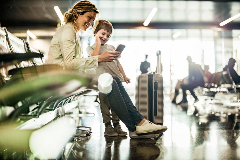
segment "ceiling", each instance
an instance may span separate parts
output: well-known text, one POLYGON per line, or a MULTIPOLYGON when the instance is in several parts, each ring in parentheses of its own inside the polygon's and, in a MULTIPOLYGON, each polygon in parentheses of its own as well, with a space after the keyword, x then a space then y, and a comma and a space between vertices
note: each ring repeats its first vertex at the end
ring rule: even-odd
POLYGON ((6 27, 11 26, 56 26, 58 22, 58 17, 54 9, 53 9, 55 5, 59 6, 62 11, 67 11, 71 3, 72 4, 73 4, 72 0, 1 0, 0 5, 0 17, 1 25, 6 27))
MULTIPOLYGON (((59 19, 55 13, 54 6, 58 6, 63 13, 69 9, 77 1, 73 0, 0 0, 0 19, 1 27, 5 27, 9 28, 12 32, 19 32, 26 29, 42 29, 51 30, 55 29, 58 23, 59 23, 59 19)), ((149 28, 165 29, 169 29, 200 28, 210 28, 218 26, 220 22, 228 18, 233 9, 236 4, 239 9, 235 7, 235 12, 240 11, 240 1, 227 1, 209 1, 213 3, 213 21, 204 22, 174 21, 155 21, 149 24, 149 28)), ((129 21, 120 20, 113 22, 112 21, 114 28, 133 28, 142 27, 142 21, 137 22, 133 22, 129 21)), ((240 29, 240 19, 239 21, 233 22, 223 27, 223 29, 240 29)), ((98 6, 99 2, 103 2, 100 0, 91 1, 98 6)), ((192 1, 185 1, 186 3, 190 3, 192 1)), ((120 15, 123 13, 116 13, 120 15)), ((170 12, 174 12, 171 9, 170 12)), ((154 1, 149 1, 150 3, 154 1)), ((131 6, 132 9, 134 6, 131 6)))

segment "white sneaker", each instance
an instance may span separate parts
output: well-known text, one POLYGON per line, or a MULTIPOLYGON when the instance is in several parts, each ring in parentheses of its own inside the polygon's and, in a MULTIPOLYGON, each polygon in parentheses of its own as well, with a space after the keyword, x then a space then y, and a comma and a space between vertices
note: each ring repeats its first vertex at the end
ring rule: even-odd
POLYGON ((149 122, 143 126, 136 126, 136 132, 137 134, 150 133, 154 133, 155 131, 155 134, 157 130, 158 131, 157 133, 163 132, 167 130, 167 127, 166 126, 158 125, 155 124, 151 122, 149 122))
POLYGON ((136 139, 135 138, 137 139, 138 137, 138 139, 149 138, 155 138, 159 136, 159 134, 155 134, 151 133, 152 134, 145 134, 139 135, 135 132, 137 131, 130 132, 129 130, 129 137, 132 138, 136 139))

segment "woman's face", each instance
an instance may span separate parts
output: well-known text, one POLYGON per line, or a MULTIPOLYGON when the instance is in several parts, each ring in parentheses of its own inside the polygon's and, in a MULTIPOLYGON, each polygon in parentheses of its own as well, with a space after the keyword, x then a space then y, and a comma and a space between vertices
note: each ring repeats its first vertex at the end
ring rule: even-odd
POLYGON ((87 12, 82 15, 79 15, 76 21, 77 31, 81 30, 80 29, 84 31, 86 31, 88 27, 92 26, 93 22, 94 21, 96 16, 96 12, 87 12))

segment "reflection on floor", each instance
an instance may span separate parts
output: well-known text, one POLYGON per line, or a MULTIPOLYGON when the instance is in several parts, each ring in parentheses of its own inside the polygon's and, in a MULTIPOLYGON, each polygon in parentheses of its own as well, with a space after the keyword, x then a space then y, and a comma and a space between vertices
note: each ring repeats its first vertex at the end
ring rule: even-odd
MULTIPOLYGON (((104 130, 105 128, 102 122, 101 113, 99 107, 95 101, 94 103, 95 97, 86 96, 80 104, 81 109, 74 108, 71 113, 66 115, 73 118, 78 126, 85 126, 93 128, 90 136, 76 137, 66 145, 62 153, 61 160, 73 160, 77 159, 92 160, 105 160, 109 159, 130 160, 204 160, 202 159, 211 160, 227 159, 232 160, 240 159, 240 145, 239 130, 240 126, 239 121, 239 106, 229 106, 219 105, 216 103, 211 103, 207 100, 201 99, 199 104, 193 106, 190 100, 188 105, 183 106, 171 104, 169 96, 164 96, 164 124, 169 128, 159 139, 131 139, 128 137, 104 137, 104 130)), ((39 160, 36 158, 32 157, 30 151, 20 155, 13 151, 2 148, 0 148, 0 159, 8 160, 11 159, 28 159, 39 160)), ((121 123, 123 130, 127 131, 125 125, 121 123)))
MULTIPOLYGON (((204 115, 200 115, 197 110, 195 110, 193 105, 183 106, 177 106, 170 103, 170 98, 165 95, 164 124, 169 128, 158 140, 150 139, 131 139, 128 137, 123 138, 121 137, 104 137, 104 126, 102 122, 100 111, 98 105, 87 109, 96 115, 86 115, 84 119, 80 119, 79 123, 85 126, 92 127, 92 133, 90 137, 83 137, 77 141, 68 144, 72 146, 70 150, 68 146, 69 155, 65 158, 72 159, 77 159, 96 160, 100 159, 141 160, 152 160, 157 159, 162 160, 181 160, 204 159, 208 160, 227 159, 240 159, 239 118, 236 114, 225 115, 225 116, 212 114, 204 115)), ((126 127, 122 124, 124 130, 127 131, 126 127)))

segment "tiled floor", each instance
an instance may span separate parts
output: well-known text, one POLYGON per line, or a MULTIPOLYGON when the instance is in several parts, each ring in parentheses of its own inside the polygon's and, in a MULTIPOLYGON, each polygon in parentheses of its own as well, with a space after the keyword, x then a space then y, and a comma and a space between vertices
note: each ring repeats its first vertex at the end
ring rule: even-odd
MULTIPOLYGON (((93 96, 88 96, 80 103, 82 114, 78 114, 79 110, 74 109, 71 115, 76 121, 77 125, 87 126, 92 128, 92 136, 82 137, 75 141, 69 142, 64 148, 61 160, 72 160, 76 159, 87 160, 102 160, 106 159, 121 160, 201 160, 235 160, 240 159, 239 117, 236 113, 240 112, 237 107, 225 107, 208 103, 210 102, 200 100, 202 105, 193 106, 189 101, 189 105, 183 106, 171 104, 169 96, 164 96, 164 124, 169 128, 159 139, 130 139, 129 136, 125 137, 104 137, 104 126, 102 122, 101 113, 99 107, 94 103, 95 97, 93 96), (86 101, 87 105, 83 105, 86 101)), ((15 152, 0 148, 0 159, 30 159, 39 160, 36 158, 30 158, 32 154, 27 154, 25 153, 19 156, 15 152)), ((127 131, 125 125, 121 123, 123 130, 127 131)))
MULTIPOLYGON (((124 138, 119 137, 109 138, 104 136, 104 126, 102 123, 100 110, 98 106, 88 108, 89 111, 95 113, 95 115, 87 116, 80 121, 80 124, 92 127, 92 133, 90 137, 83 138, 83 139, 74 143, 73 147, 67 159, 75 159, 98 160, 103 159, 136 160, 152 160, 156 159, 171 160, 209 160, 232 159, 230 160, 240 159, 239 118, 233 114, 225 116, 215 116, 214 114, 200 115, 195 112, 191 112, 194 108, 194 106, 177 106, 170 103, 170 99, 166 95, 165 99, 164 118, 164 123, 168 128, 168 129, 163 136, 156 140, 152 139, 130 139, 128 136, 124 138)), ((127 131, 126 127, 122 124, 124 130, 127 131)))

